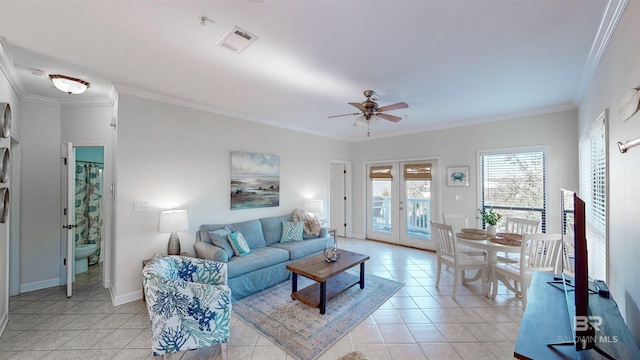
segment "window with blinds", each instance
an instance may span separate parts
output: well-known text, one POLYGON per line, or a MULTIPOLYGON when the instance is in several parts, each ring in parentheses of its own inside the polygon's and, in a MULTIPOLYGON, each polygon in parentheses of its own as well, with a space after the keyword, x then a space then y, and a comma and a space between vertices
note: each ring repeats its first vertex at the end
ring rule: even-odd
POLYGON ((580 140, 579 146, 580 188, 580 197, 586 202, 586 231, 588 255, 589 262, 588 267, 591 278, 607 280, 607 156, 607 136, 606 132, 607 122, 607 113, 603 112, 580 140))
POLYGON ((540 228, 543 233, 546 229, 546 206, 545 189, 546 185, 545 174, 545 151, 525 151, 521 152, 495 153, 480 154, 481 178, 481 201, 482 209, 492 209, 502 215, 502 222, 508 217, 534 219, 540 221, 540 228))

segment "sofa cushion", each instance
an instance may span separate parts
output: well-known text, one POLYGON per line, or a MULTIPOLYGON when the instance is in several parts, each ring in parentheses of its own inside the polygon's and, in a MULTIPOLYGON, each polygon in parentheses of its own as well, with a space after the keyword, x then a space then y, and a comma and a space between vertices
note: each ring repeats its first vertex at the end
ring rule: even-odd
POLYGON ((234 257, 228 261, 228 277, 231 278, 280 263, 288 261, 290 257, 289 251, 282 249, 271 247, 254 248, 250 253, 245 256, 239 257, 234 257))
POLYGON ((230 243, 233 249, 236 256, 244 256, 250 253, 251 251, 242 233, 238 232, 234 232, 230 234, 229 233, 228 238, 230 243))
POLYGON ((292 260, 300 259, 310 255, 324 250, 325 247, 330 238, 318 238, 316 239, 312 239, 306 240, 299 242, 293 242, 279 243, 271 245, 270 248, 276 248, 280 249, 285 250, 289 253, 289 259, 292 260))
POLYGON ((260 220, 264 234, 264 238, 266 242, 267 246, 280 242, 282 235, 282 221, 292 221, 292 214, 282 216, 261 218, 260 220))
POLYGON ((303 241, 303 234, 304 222, 294 222, 282 221, 282 236, 280 242, 282 243, 303 241))
POLYGON ((223 262, 228 262, 229 258, 225 250, 214 245, 203 241, 196 241, 193 246, 197 258, 199 258, 216 261, 223 262))
POLYGON ((228 235, 234 232, 230 227, 226 226, 222 228, 208 232, 211 243, 225 250, 229 259, 235 255, 234 250, 229 241, 228 235))
POLYGON ((236 231, 242 233, 244 238, 251 249, 266 247, 266 244, 261 223, 259 220, 253 220, 249 221, 237 223, 232 224, 232 228, 236 231))

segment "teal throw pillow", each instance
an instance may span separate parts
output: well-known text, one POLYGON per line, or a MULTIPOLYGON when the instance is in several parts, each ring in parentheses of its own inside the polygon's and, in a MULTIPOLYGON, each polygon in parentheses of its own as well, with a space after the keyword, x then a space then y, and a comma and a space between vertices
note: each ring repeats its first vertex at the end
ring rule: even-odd
POLYGON ((282 234, 280 242, 282 243, 289 242, 294 242, 303 241, 303 236, 304 222, 292 222, 282 221, 282 234))
POLYGON ((236 256, 243 256, 249 254, 251 250, 250 249, 242 233, 238 232, 233 232, 227 236, 236 256))

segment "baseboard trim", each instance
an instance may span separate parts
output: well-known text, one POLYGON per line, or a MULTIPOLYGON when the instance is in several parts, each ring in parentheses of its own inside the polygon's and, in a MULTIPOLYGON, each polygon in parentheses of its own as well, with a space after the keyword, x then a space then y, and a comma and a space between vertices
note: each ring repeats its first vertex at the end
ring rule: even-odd
POLYGON ((124 295, 119 296, 115 296, 113 292, 109 289, 111 295, 113 306, 117 306, 128 303, 134 301, 143 299, 142 298, 142 290, 135 291, 124 295))
POLYGON ((20 285, 20 293, 28 292, 43 289, 61 285, 65 285, 62 283, 60 277, 52 279, 41 281, 30 283, 20 285))

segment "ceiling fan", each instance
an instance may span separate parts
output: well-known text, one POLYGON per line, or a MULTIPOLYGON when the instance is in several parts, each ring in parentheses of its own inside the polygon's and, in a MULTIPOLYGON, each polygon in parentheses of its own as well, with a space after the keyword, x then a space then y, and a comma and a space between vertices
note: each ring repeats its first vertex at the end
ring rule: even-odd
MULTIPOLYGON (((358 117, 353 125, 356 126, 364 125, 366 123, 368 127, 371 121, 376 121, 380 118, 390 121, 395 122, 402 120, 401 117, 390 115, 382 112, 393 110, 408 108, 408 105, 404 102, 389 105, 381 107, 375 102, 374 94, 374 90, 365 90, 364 95, 367 99, 361 103, 350 102, 349 104, 359 109, 361 112, 330 116, 328 118, 332 118, 344 116, 362 115, 358 117)), ((369 130, 367 133, 367 137, 369 137, 369 130)))

